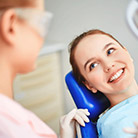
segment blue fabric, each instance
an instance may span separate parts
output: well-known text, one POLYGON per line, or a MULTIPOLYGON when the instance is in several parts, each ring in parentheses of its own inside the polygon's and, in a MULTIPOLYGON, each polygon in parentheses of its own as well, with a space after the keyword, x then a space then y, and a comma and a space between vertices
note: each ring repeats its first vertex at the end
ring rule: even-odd
POLYGON ((123 128, 128 127, 134 127, 133 123, 134 121, 138 121, 138 95, 137 95, 129 98, 116 105, 109 110, 102 116, 98 119, 97 126, 97 127, 99 138, 127 138, 133 136, 133 135, 125 133, 123 130, 123 128))

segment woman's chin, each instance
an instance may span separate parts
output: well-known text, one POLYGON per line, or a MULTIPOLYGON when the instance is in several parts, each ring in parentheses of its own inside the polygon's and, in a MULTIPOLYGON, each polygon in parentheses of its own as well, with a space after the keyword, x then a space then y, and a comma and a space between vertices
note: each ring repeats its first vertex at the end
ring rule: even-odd
POLYGON ((36 65, 32 66, 28 68, 25 68, 20 71, 20 74, 26 74, 32 72, 36 69, 36 65))

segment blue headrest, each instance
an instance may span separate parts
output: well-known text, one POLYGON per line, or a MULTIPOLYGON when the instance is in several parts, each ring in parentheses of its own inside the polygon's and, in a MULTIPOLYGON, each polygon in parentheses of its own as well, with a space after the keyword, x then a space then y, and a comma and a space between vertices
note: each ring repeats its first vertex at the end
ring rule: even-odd
POLYGON ((109 101, 101 92, 97 92, 96 94, 93 93, 89 90, 82 84, 79 84, 77 83, 75 78, 72 72, 70 72, 66 75, 65 80, 67 85, 70 92, 77 107, 78 108, 83 108, 83 109, 87 108, 90 113, 89 119, 93 120, 97 119, 98 116, 110 106, 110 102, 109 101))

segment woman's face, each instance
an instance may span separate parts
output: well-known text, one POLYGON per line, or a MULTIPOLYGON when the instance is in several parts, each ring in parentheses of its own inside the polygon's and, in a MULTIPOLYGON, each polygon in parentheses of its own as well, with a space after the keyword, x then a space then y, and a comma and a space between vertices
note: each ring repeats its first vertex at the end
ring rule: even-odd
MULTIPOLYGON (((19 35, 17 36, 16 45, 17 45, 16 48, 14 55, 15 55, 18 57, 14 59, 17 60, 18 70, 19 73, 26 73, 31 71, 35 69, 36 65, 35 66, 35 62, 38 56, 40 49, 41 48, 43 44, 43 40, 44 40, 39 33, 36 28, 27 23, 29 22, 26 21, 22 23, 17 27, 19 27, 18 32, 19 35)), ((32 8, 35 10, 42 11, 43 13, 43 5, 42 0, 41 0, 36 7, 32 8)), ((38 16, 37 14, 36 16, 38 16)))
POLYGON ((26 73, 32 71, 36 68, 36 63, 35 63, 38 56, 38 55, 43 43, 43 38, 41 37, 40 36, 35 29, 31 28, 31 26, 25 25, 23 24, 19 31, 22 33, 21 36, 19 34, 18 37, 16 44, 17 44, 15 51, 16 53, 13 54, 18 58, 13 58, 17 61, 15 61, 17 64, 18 72, 21 73, 26 73))
POLYGON ((80 42, 77 46, 75 52, 75 59, 78 66, 82 75, 83 75, 86 81, 85 83, 88 88, 94 92, 98 90, 102 92, 106 95, 107 94, 115 94, 120 93, 127 89, 132 82, 134 78, 134 68, 131 57, 130 56, 126 49, 121 47, 117 42, 108 36, 100 34, 95 34, 97 35, 90 35, 80 41, 80 42))

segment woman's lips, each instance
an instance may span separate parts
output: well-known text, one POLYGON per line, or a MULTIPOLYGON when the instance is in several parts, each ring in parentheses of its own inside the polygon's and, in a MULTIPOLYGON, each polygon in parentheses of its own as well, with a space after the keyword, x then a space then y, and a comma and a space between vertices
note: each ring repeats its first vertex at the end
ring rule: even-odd
POLYGON ((123 67, 122 69, 120 69, 116 72, 112 74, 108 81, 108 83, 115 83, 119 81, 122 77, 124 73, 124 69, 125 70, 123 67))

